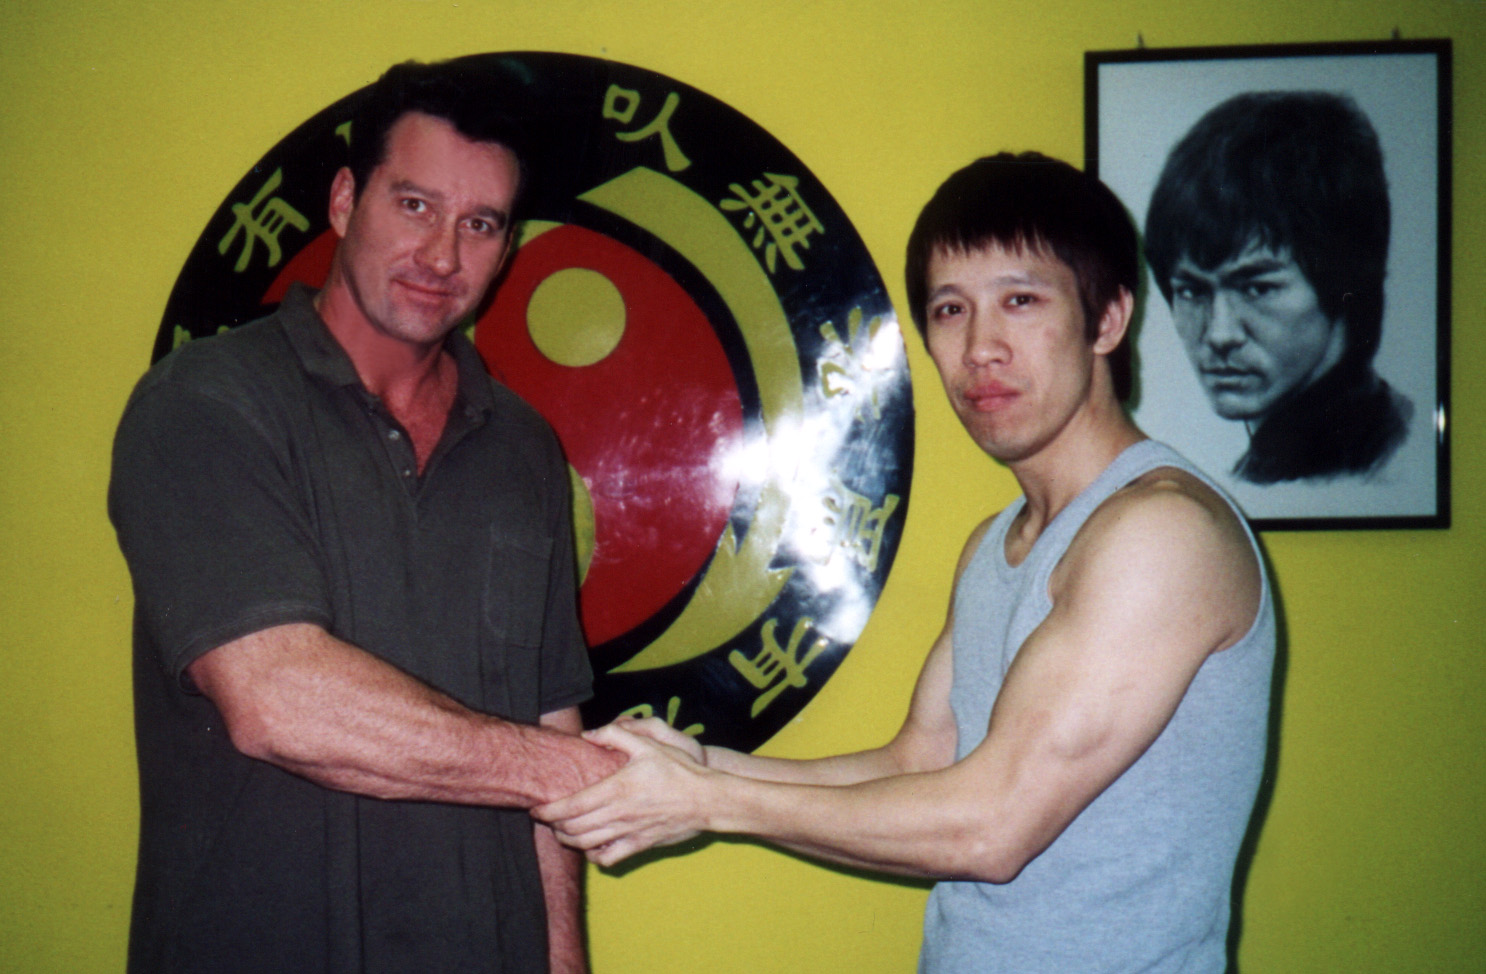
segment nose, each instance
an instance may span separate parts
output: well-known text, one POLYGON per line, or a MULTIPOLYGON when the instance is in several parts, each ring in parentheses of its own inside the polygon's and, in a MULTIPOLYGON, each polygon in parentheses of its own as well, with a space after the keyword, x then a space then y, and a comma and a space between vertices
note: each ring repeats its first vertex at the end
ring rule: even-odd
POLYGON ((1213 299, 1203 334, 1203 341, 1212 349, 1220 353, 1226 353, 1243 344, 1247 336, 1242 310, 1236 297, 1220 289, 1213 299))
POLYGON ((967 365, 978 367, 1007 360, 1010 355, 1010 347, 1006 341, 1002 322, 993 314, 981 312, 973 315, 965 332, 964 359, 967 365))
POLYGON ((460 264, 457 226, 441 223, 428 231, 417 253, 419 262, 440 277, 447 277, 458 271, 460 264))

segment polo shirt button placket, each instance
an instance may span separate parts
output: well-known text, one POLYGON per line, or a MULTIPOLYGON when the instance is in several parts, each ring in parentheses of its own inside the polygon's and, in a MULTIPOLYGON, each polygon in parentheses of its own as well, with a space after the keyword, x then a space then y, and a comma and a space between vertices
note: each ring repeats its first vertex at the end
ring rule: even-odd
MULTIPOLYGON (((388 441, 394 444, 400 444, 404 438, 402 432, 396 428, 387 429, 387 437, 388 441)), ((403 463, 399 470, 404 479, 411 480, 415 475, 416 471, 415 467, 403 463)))

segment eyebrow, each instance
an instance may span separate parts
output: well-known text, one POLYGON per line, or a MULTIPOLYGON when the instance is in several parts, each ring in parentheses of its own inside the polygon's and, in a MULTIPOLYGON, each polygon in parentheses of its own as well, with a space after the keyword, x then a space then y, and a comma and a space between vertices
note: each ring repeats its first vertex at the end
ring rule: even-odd
POLYGON ((1221 286, 1236 281, 1240 282, 1284 270, 1293 265, 1288 261, 1271 257, 1256 257, 1237 264, 1219 273, 1219 268, 1207 269, 1197 267, 1184 260, 1172 270, 1171 279, 1188 282, 1203 283, 1215 278, 1221 286))
POLYGON ((1270 257, 1261 257, 1242 262, 1231 268, 1225 276, 1231 278, 1245 278, 1258 276, 1286 269, 1292 262, 1270 257))
MULTIPOLYGON (((1013 286, 1043 288, 1048 288, 1054 286, 1050 279, 1034 273, 1011 272, 1004 274, 998 275, 990 279, 989 283, 995 286, 1013 286)), ((950 293, 958 294, 963 293, 961 287, 951 282, 947 282, 932 290, 927 297, 931 300, 936 298, 943 294, 950 293)))
POLYGON ((442 201, 443 195, 436 191, 407 179, 400 179, 390 184, 390 189, 394 192, 409 192, 442 201))

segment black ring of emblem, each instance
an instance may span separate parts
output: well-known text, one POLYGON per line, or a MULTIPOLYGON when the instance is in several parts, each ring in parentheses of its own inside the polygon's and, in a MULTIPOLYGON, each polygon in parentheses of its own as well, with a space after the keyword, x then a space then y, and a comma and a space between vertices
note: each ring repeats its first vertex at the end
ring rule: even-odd
MULTIPOLYGON (((767 567, 788 577, 740 630, 682 661, 654 668, 613 672, 660 637, 696 595, 710 562, 674 601, 634 630, 593 649, 595 697, 582 708, 589 727, 628 713, 659 716, 709 742, 752 751, 795 717, 840 665, 866 623, 894 560, 907 510, 913 452, 913 407, 906 359, 894 312, 870 255, 841 208, 798 158, 752 121, 711 96, 654 72, 610 61, 562 53, 477 54, 460 60, 473 74, 505 87, 517 83, 538 136, 528 162, 525 218, 587 226, 638 249, 673 277, 706 313, 727 353, 740 389, 748 435, 765 440, 777 456, 787 436, 795 467, 743 484, 729 519, 738 544, 745 544, 770 493, 788 500, 767 567), (785 316, 799 372, 782 382, 799 393, 773 397, 763 389, 740 324, 711 280, 662 236, 596 207, 579 196, 641 166, 715 205, 750 249, 785 316), (781 187, 780 175, 820 228, 795 250, 780 245, 745 202, 752 191, 781 187), (768 402, 787 401, 798 415, 766 416, 768 402)), ((328 190, 335 171, 345 163, 350 118, 363 88, 314 115, 267 152, 233 188, 199 237, 174 286, 156 339, 154 361, 180 343, 247 322, 269 312, 263 296, 288 261, 328 229, 328 190)))

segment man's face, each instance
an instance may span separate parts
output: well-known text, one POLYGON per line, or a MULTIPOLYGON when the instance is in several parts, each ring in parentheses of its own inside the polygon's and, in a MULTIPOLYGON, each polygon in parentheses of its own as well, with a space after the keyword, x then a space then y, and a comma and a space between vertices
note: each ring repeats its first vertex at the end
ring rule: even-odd
POLYGON ((1086 409, 1096 354, 1109 352, 1123 334, 1123 320, 1113 336, 1104 328, 1091 346, 1074 272, 1058 258, 1031 251, 1010 251, 994 246, 967 252, 936 250, 927 267, 926 341, 953 408, 976 443, 992 457, 1009 463, 1024 460, 1050 445, 1086 409))
POLYGON ((514 154, 502 145, 468 140, 443 119, 411 112, 394 123, 387 136, 386 155, 356 199, 349 169, 338 172, 331 194, 331 223, 342 238, 336 257, 353 304, 370 327, 384 335, 413 344, 436 344, 479 303, 506 256, 509 243, 512 206, 519 182, 519 166, 514 154))
POLYGON ((1289 395, 1303 390, 1337 363, 1345 347, 1344 323, 1330 319, 1321 309, 1315 291, 1289 253, 1253 243, 1236 256, 1212 269, 1201 269, 1183 256, 1171 274, 1172 312, 1177 331, 1217 414, 1228 419, 1260 420, 1289 395))

